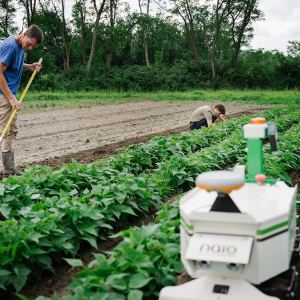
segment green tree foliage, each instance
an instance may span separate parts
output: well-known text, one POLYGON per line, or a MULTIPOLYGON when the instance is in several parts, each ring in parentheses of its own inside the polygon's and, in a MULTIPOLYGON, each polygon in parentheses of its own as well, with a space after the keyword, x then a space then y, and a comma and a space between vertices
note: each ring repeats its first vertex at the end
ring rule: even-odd
POLYGON ((233 68, 236 68, 239 53, 242 45, 249 46, 250 42, 254 35, 252 24, 257 21, 263 20, 264 16, 263 12, 258 9, 259 0, 239 0, 234 2, 229 13, 229 26, 231 34, 233 50, 232 60, 232 64, 233 68))
POLYGON ((300 41, 290 41, 287 43, 289 43, 288 47, 287 47, 289 55, 291 55, 293 57, 300 57, 300 41))
POLYGON ((14 4, 12 0, 0 0, 0 41, 4 40, 6 38, 11 34, 17 32, 17 27, 15 23, 16 9, 14 4))
MULTIPOLYGON (((70 18, 65 12, 65 0, 19 0, 15 3, 11 0, 0 0, 0 40, 18 31, 14 23, 14 15, 18 4, 25 17, 24 25, 28 26, 33 22, 40 26, 44 33, 44 42, 36 49, 27 53, 25 62, 30 63, 44 56, 43 69, 31 87, 40 90, 55 89, 69 91, 106 89, 117 91, 154 91, 161 90, 182 91, 198 88, 253 88, 290 89, 300 85, 300 41, 289 41, 287 56, 277 51, 247 50, 254 35, 253 24, 265 17, 259 7, 259 0, 223 0, 206 2, 179 0, 158 1, 150 0, 136 0, 136 11, 131 6, 133 2, 116 0, 76 0, 72 2, 72 14, 70 18)), ((30 75, 27 71, 23 73, 22 84, 26 84, 30 75)))

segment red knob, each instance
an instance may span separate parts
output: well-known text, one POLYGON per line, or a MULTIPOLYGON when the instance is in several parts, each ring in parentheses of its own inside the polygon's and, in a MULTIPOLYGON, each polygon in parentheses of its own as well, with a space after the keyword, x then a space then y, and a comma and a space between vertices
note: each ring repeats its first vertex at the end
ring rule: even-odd
POLYGON ((266 178, 267 177, 263 174, 259 174, 255 176, 255 180, 256 179, 258 183, 264 183, 264 182, 266 178))

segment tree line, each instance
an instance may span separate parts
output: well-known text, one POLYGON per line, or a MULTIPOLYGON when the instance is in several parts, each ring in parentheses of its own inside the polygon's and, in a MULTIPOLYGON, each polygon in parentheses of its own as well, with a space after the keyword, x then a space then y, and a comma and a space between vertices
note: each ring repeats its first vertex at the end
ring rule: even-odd
MULTIPOLYGON (((37 61, 39 57, 44 56, 42 74, 34 87, 40 89, 53 89, 76 90, 80 89, 151 90, 165 89, 170 90, 183 90, 194 88, 248 87, 253 88, 293 88, 299 85, 300 76, 299 63, 300 41, 289 41, 287 56, 279 51, 249 50, 241 50, 249 47, 254 35, 253 23, 264 20, 264 14, 259 8, 259 0, 209 0, 205 1, 193 0, 132 0, 128 3, 123 0, 74 0, 71 17, 67 16, 65 0, 0 0, 0 41, 12 34, 18 34, 32 24, 36 24, 43 30, 45 38, 41 46, 26 55, 27 62, 37 61), (23 16, 23 28, 18 28, 16 21, 17 12, 23 16), (133 1, 137 4, 138 10, 132 10, 133 1)), ((25 74, 22 82, 26 81, 29 75, 25 74)))

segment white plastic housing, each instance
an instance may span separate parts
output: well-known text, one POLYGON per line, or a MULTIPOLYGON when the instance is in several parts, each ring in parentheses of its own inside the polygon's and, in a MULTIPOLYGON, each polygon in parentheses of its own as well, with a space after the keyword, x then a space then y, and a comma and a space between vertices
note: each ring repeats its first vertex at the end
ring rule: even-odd
POLYGON ((244 138, 266 138, 266 134, 267 124, 246 124, 245 126, 244 124, 243 130, 244 134, 244 138))
POLYGON ((231 278, 227 278, 214 276, 204 276, 200 278, 186 283, 178 286, 166 287, 161 290, 159 300, 279 300, 279 298, 268 296, 259 291, 259 290, 245 280, 231 278), (225 294, 219 293, 215 293, 213 292, 216 285, 227 287, 229 287, 225 294))
POLYGON ((181 259, 189 275, 196 279, 205 275, 220 276, 244 279, 254 284, 259 284, 283 272, 288 269, 296 236, 296 200, 297 188, 288 187, 284 182, 280 181, 273 185, 267 184, 247 183, 241 188, 230 193, 232 199, 242 213, 209 212, 217 196, 217 192, 208 192, 203 189, 195 188, 183 197, 180 201, 181 225, 181 259), (232 245, 233 236, 248 237, 253 237, 253 245, 249 264, 243 264, 230 269, 228 263, 224 263, 217 255, 206 265, 201 265, 200 261, 186 259, 186 255, 191 238, 195 234, 207 234, 224 235, 232 245))

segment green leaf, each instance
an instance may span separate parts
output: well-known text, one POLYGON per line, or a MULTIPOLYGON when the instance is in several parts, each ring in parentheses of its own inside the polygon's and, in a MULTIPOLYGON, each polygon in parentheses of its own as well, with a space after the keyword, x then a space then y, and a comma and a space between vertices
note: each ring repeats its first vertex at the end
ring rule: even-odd
POLYGON ((120 279, 124 278, 124 277, 129 275, 129 273, 118 273, 120 274, 115 274, 108 276, 105 283, 108 285, 111 285, 114 280, 114 279, 118 278, 120 279))
POLYGON ((144 236, 138 231, 130 229, 133 235, 133 240, 135 245, 139 245, 144 240, 144 236))
POLYGON ((119 204, 121 205, 117 205, 114 207, 114 211, 116 212, 125 213, 131 214, 135 216, 136 216, 136 215, 132 209, 132 208, 129 207, 125 205, 119 204))
POLYGON ((12 274, 10 271, 4 269, 0 269, 0 276, 6 276, 12 274))
POLYGON ((55 205, 54 204, 53 201, 49 198, 48 197, 45 201, 46 206, 47 206, 51 208, 55 205))
POLYGON ((25 216, 31 211, 31 207, 22 207, 21 210, 18 211, 18 213, 24 216, 25 216))
POLYGON ((58 245, 64 248, 69 250, 73 249, 73 245, 72 244, 68 242, 63 242, 65 243, 60 243, 62 244, 58 245))
POLYGON ((127 287, 127 285, 124 279, 120 278, 114 278, 111 284, 111 287, 119 290, 125 290, 127 287))
POLYGON ((123 247, 123 249, 125 253, 132 262, 136 262, 137 258, 140 256, 140 252, 139 252, 136 250, 132 248, 128 247, 123 247))
POLYGON ((84 234, 84 232, 87 232, 93 235, 97 236, 97 231, 95 229, 96 225, 86 220, 84 220, 82 224, 78 224, 77 227, 78 231, 82 234, 84 234))
MULTIPOLYGON (((4 265, 10 262, 12 259, 8 257, 0 255, 0 265, 4 265)), ((0 271, 1 273, 1 269, 0 271)))
MULTIPOLYGON (((111 292, 101 292, 99 293, 94 294, 88 299, 90 300, 124 300, 126 299, 125 296, 119 293, 111 292)), ((79 298, 73 300, 87 300, 87 299, 79 298)))
POLYGON ((179 262, 177 262, 174 267, 174 271, 177 273, 181 274, 185 269, 185 268, 181 261, 179 262))
POLYGON ((126 299, 131 300, 142 300, 143 296, 143 292, 139 290, 131 290, 128 295, 128 298, 126 299))
POLYGON ((5 185, 4 184, 0 184, 0 196, 3 196, 5 191, 5 185))
POLYGON ((134 289, 138 289, 143 287, 148 284, 147 283, 153 279, 154 278, 148 277, 145 276, 145 275, 138 273, 139 274, 135 274, 130 277, 129 286, 129 288, 134 289))
POLYGON ((0 282, 0 289, 6 290, 6 289, 3 283, 0 282))
POLYGON ((31 219, 31 222, 35 223, 35 224, 41 221, 42 220, 38 217, 31 219))
POLYGON ((49 253, 41 249, 37 248, 30 251, 32 252, 30 253, 35 254, 44 254, 49 253))
POLYGON ((14 268, 17 269, 20 276, 24 277, 30 274, 31 272, 31 270, 24 264, 20 262, 16 262, 18 263, 15 263, 14 268))
POLYGON ((144 255, 138 259, 136 263, 137 263, 137 264, 140 268, 153 269, 154 269, 154 266, 150 259, 148 255, 144 255))
POLYGON ((159 224, 155 224, 153 225, 141 226, 143 227, 139 230, 139 234, 140 232, 144 237, 148 237, 156 232, 158 228, 161 225, 159 224))
POLYGON ((38 244, 39 243, 39 239, 45 236, 37 232, 30 232, 29 239, 30 239, 34 241, 38 244))
POLYGON ((73 259, 63 258, 68 264, 74 267, 79 267, 83 266, 83 262, 79 259, 73 259))
POLYGON ((97 249, 98 249, 97 241, 96 238, 86 235, 88 236, 83 236, 82 239, 88 241, 90 244, 92 246, 97 249))
POLYGON ((25 286, 27 280, 27 276, 23 276, 19 277, 15 275, 10 275, 9 278, 14 287, 17 293, 18 292, 21 290, 23 286, 25 286))
POLYGON ((177 279, 176 278, 176 277, 171 275, 167 275, 167 276, 163 278, 162 283, 164 286, 168 286, 176 284, 177 279))
POLYGON ((293 183, 290 177, 286 172, 283 171, 278 175, 285 180, 285 181, 293 186, 293 183))
POLYGON ((33 200, 40 198, 38 197, 42 196, 39 194, 34 194, 29 198, 33 200))
POLYGON ((39 244, 40 246, 47 247, 52 247, 53 245, 53 243, 48 240, 44 238, 42 238, 41 240, 40 238, 39 244))
POLYGON ((52 260, 50 256, 46 255, 39 255, 39 263, 46 265, 46 266, 51 267, 52 265, 52 260))
POLYGON ((76 189, 73 189, 69 194, 71 196, 73 196, 79 193, 78 192, 76 189))
POLYGON ((2 213, 2 214, 5 218, 9 218, 9 213, 10 213, 12 209, 11 208, 8 204, 1 204, 0 209, 0 213, 2 213))
MULTIPOLYGON (((28 298, 23 295, 16 293, 15 295, 19 297, 20 299, 25 300, 30 300, 28 298)), ((50 299, 49 297, 47 300, 50 299)))
POLYGON ((9 247, 0 246, 0 253, 2 253, 8 250, 9 247))

